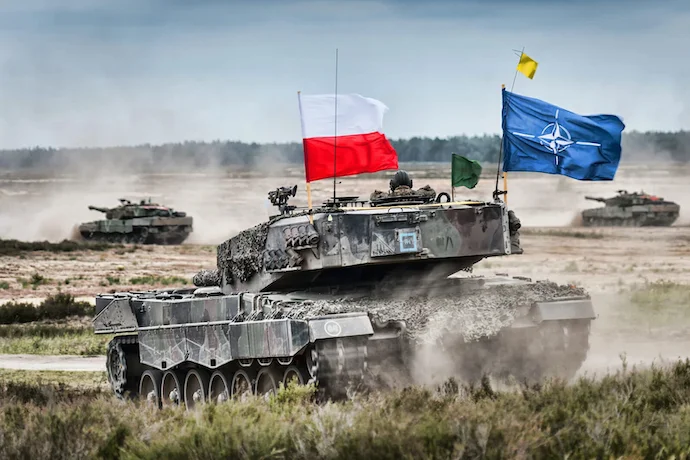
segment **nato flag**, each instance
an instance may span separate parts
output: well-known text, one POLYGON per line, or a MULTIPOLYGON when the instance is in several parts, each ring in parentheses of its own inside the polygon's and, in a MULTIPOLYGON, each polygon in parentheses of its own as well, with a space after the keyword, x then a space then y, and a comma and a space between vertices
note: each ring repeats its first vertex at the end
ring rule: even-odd
POLYGON ((575 179, 593 181, 613 180, 620 160, 622 131, 626 127, 619 117, 611 115, 582 116, 537 99, 521 96, 503 89, 503 171, 525 171, 564 175, 575 179))

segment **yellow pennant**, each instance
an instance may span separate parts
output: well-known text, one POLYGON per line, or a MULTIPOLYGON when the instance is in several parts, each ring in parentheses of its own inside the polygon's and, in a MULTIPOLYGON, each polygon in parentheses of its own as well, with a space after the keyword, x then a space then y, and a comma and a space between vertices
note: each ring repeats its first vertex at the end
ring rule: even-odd
POLYGON ((519 63, 517 66, 517 70, 519 71, 527 77, 533 79, 537 69, 538 63, 534 60, 528 56, 522 52, 519 63))

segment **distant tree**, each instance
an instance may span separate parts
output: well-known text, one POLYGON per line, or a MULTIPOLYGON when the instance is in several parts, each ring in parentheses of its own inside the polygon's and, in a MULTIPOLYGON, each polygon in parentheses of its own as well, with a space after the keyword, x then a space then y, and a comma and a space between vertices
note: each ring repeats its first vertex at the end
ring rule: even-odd
MULTIPOLYGON (((0 170, 48 170, 59 171, 87 165, 104 168, 118 166, 138 171, 159 171, 168 167, 183 168, 202 168, 212 166, 224 167, 240 165, 250 167, 270 163, 301 163, 303 159, 302 144, 298 142, 264 144, 216 140, 209 142, 189 141, 159 145, 118 146, 107 148, 91 148, 61 149, 37 147, 0 151, 0 170)), ((453 152, 481 162, 497 163, 501 139, 499 135, 467 136, 463 135, 445 138, 413 137, 409 139, 390 139, 402 162, 448 162, 453 152)), ((668 132, 646 132, 630 131, 623 135, 623 162, 657 161, 690 162, 690 131, 668 132)))

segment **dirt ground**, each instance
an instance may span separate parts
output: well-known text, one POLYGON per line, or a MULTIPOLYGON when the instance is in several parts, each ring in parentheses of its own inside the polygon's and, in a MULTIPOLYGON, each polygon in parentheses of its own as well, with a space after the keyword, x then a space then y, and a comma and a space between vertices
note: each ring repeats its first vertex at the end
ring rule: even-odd
MULTIPOLYGON (((581 228, 531 227, 523 228, 521 238, 524 254, 486 259, 475 266, 474 273, 482 275, 501 273, 580 285, 594 294, 615 293, 627 287, 660 280, 674 281, 679 283, 690 282, 690 226, 664 228, 581 228)), ((7 282, 8 288, 0 290, 0 301, 41 299, 60 290, 78 297, 90 298, 99 293, 164 286, 190 284, 192 276, 201 269, 215 268, 216 259, 215 246, 185 244, 178 246, 150 246, 102 251, 79 251, 63 253, 39 252, 27 252, 19 256, 0 256, 0 282, 7 282), (39 274, 44 280, 32 285, 33 274, 39 274)))
POLYGON ((104 251, 79 251, 63 253, 42 252, 27 252, 19 256, 0 256, 0 283, 5 282, 10 287, 0 290, 0 303, 11 299, 19 301, 37 301, 60 290, 92 302, 95 294, 114 291, 148 289, 162 287, 166 284, 178 286, 191 285, 191 279, 201 268, 214 268, 216 258, 215 247, 202 245, 159 246, 151 245, 133 249, 133 245, 124 250, 116 249, 104 251), (36 273, 46 279, 38 283, 32 283, 32 278, 36 273))
MULTIPOLYGON (((489 275, 500 273, 581 285, 592 294, 598 317, 592 326, 590 355, 581 372, 603 372, 621 364, 620 354, 627 353, 629 364, 647 364, 690 354, 690 320, 680 319, 659 325, 631 312, 629 290, 658 280, 690 285, 690 208, 682 199, 689 195, 688 167, 632 167, 622 168, 613 183, 584 183, 556 176, 515 174, 509 177, 509 204, 523 222, 521 241, 525 254, 487 259, 475 266, 474 274, 489 275), (657 194, 681 204, 681 219, 671 228, 579 228, 577 214, 583 209, 599 205, 583 199, 585 195, 609 196, 620 188, 657 194)), ((101 214, 87 210, 88 203, 101 206, 115 205, 118 197, 136 198, 146 197, 188 212, 196 221, 192 237, 182 246, 146 246, 133 250, 85 251, 69 253, 34 252, 0 259, 0 302, 11 300, 37 301, 59 290, 92 301, 96 293, 188 284, 199 269, 215 267, 215 245, 240 230, 263 220, 275 210, 267 203, 266 193, 277 186, 299 184, 295 205, 306 204, 300 168, 291 168, 280 179, 256 173, 224 172, 220 174, 124 176, 115 180, 88 179, 77 176, 56 178, 22 178, 0 174, 0 238, 58 241, 71 235, 77 222, 98 219, 101 214)), ((366 198, 374 189, 387 189, 390 174, 378 174, 365 178, 339 178, 339 195, 359 195, 366 198)), ((438 191, 448 191, 446 165, 416 165, 408 167, 417 187, 429 184, 438 191)), ((488 170, 477 189, 458 191, 455 198, 490 199, 495 179, 488 170)), ((328 198, 333 183, 323 181, 314 185, 314 201, 318 203, 328 198)))

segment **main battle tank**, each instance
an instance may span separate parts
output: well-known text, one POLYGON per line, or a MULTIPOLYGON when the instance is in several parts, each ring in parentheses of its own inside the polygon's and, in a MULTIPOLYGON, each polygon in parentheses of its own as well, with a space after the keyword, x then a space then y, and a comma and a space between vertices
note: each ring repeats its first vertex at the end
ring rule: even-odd
POLYGON ((650 226, 670 226, 676 221, 679 215, 680 206, 673 202, 667 201, 660 197, 637 192, 629 193, 624 190, 618 190, 616 196, 609 198, 605 198, 586 196, 585 199, 605 203, 604 207, 589 209, 582 212, 583 226, 629 226, 633 227, 650 226))
POLYGON ((154 244, 181 244, 193 230, 193 218, 188 216, 183 212, 176 211, 171 208, 142 200, 137 204, 125 199, 120 199, 121 205, 113 208, 103 208, 90 205, 88 209, 105 213, 106 219, 84 223, 77 227, 83 239, 90 240, 123 243, 154 244))
POLYGON ((217 249, 217 269, 199 272, 194 278, 195 287, 98 295, 96 299, 95 333, 118 334, 108 345, 107 368, 109 381, 116 395, 132 394, 161 405, 185 404, 189 409, 204 401, 220 402, 249 393, 266 395, 275 392, 280 382, 315 382, 322 397, 341 397, 351 388, 389 387, 398 384, 420 383, 451 377, 474 380, 485 374, 533 379, 549 375, 571 378, 587 356, 590 321, 595 318, 591 299, 582 289, 521 278, 472 276, 472 266, 484 258, 520 254, 519 221, 501 200, 449 202, 447 193, 438 194, 428 186, 415 191, 406 173, 398 170, 388 192, 375 191, 368 200, 341 196, 310 211, 287 204, 297 188, 282 187, 268 194, 281 213, 221 243, 217 249))

